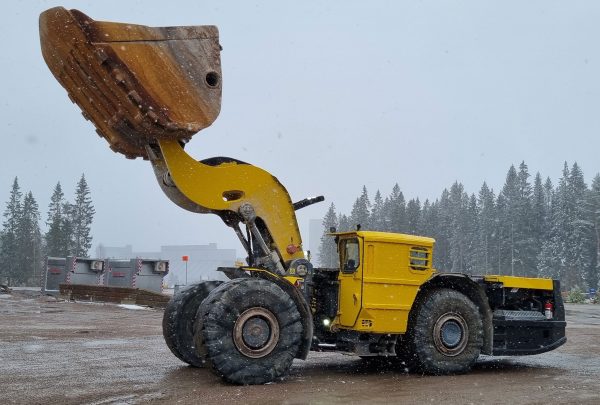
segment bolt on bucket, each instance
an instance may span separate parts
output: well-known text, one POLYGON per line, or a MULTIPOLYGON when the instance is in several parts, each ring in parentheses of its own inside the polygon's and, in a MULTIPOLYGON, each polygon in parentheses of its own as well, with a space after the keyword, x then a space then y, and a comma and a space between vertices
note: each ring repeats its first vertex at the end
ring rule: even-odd
POLYGON ((40 14, 39 25, 42 54, 51 72, 68 93, 71 100, 80 107, 85 118, 93 122, 99 135, 105 138, 113 150, 131 158, 147 158, 145 146, 158 139, 176 139, 185 142, 196 133, 212 124, 220 112, 222 86, 218 29, 214 26, 152 27, 131 24, 96 21, 79 11, 56 7, 40 14))

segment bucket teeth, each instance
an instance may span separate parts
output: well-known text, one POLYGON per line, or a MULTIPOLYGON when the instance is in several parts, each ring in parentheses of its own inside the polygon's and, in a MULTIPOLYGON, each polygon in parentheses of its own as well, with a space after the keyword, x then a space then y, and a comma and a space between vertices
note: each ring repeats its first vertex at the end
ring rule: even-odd
POLYGON ((147 116, 155 123, 158 123, 159 121, 159 116, 158 118, 157 114, 150 110, 150 111, 147 112, 147 116))
POLYGON ((141 108, 143 101, 139 94, 134 90, 133 90, 128 93, 129 98, 141 108))

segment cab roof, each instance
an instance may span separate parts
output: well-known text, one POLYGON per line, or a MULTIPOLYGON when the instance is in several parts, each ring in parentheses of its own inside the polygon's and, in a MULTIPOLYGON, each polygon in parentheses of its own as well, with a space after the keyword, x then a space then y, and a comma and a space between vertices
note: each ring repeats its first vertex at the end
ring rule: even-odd
POLYGON ((341 232, 333 233, 331 234, 343 238, 357 236, 362 238, 366 241, 394 243, 413 244, 425 246, 433 246, 435 242, 435 239, 428 237, 419 236, 406 234, 385 232, 367 231, 353 231, 349 232, 341 232))

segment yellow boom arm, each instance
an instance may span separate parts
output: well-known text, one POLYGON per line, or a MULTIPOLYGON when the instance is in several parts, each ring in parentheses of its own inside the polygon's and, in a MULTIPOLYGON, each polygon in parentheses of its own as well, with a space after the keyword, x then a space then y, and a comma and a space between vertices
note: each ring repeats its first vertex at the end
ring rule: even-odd
POLYGON ((209 159, 199 162, 191 158, 183 149, 179 142, 170 140, 161 140, 158 147, 149 147, 149 155, 158 181, 166 195, 179 206, 192 212, 217 214, 242 237, 236 225, 240 222, 250 225, 251 237, 244 240, 240 238, 244 244, 254 240, 260 250, 268 249, 268 254, 275 251, 279 257, 273 257, 275 262, 282 261, 283 265, 291 260, 303 258, 302 243, 292 202, 286 189, 276 178, 266 171, 255 166, 232 159, 224 158, 209 159), (261 236, 266 245, 259 240, 261 236))

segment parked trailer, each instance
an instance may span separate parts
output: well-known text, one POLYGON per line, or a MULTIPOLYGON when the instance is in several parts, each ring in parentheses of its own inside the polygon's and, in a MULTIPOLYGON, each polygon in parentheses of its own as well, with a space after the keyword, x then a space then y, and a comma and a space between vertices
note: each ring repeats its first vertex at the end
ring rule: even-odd
POLYGON ((66 258, 51 257, 47 257, 43 274, 42 273, 41 293, 46 294, 59 295, 59 285, 66 282, 66 277, 68 272, 66 264, 66 258))
POLYGON ((158 292, 162 292, 163 278, 168 274, 169 268, 169 262, 165 260, 149 259, 136 258, 128 260, 107 260, 107 271, 105 272, 104 283, 105 286, 138 288, 158 292))
POLYGON ((47 257, 41 291, 46 294, 59 294, 59 284, 102 285, 105 265, 102 259, 68 256, 67 258, 47 257))
POLYGON ((103 278, 105 266, 104 260, 100 259, 89 258, 67 257, 66 261, 67 265, 70 270, 67 274, 66 284, 91 285, 101 285, 103 282, 103 278))

